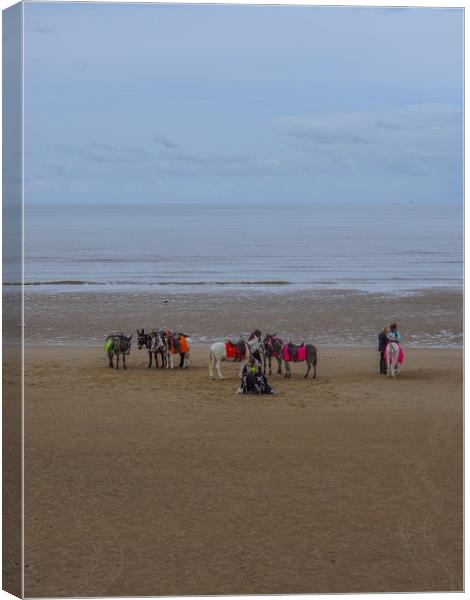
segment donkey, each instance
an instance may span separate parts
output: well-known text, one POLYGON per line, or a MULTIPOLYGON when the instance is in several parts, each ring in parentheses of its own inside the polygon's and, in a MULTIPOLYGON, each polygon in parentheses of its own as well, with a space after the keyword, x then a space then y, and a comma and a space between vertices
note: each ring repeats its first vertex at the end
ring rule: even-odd
POLYGON ((162 360, 161 368, 165 367, 165 348, 161 339, 157 339, 158 333, 154 330, 149 333, 145 333, 144 328, 140 332, 137 328, 137 346, 139 350, 145 347, 147 349, 149 358, 148 369, 152 366, 153 356, 155 359, 155 368, 158 368, 158 355, 160 355, 162 360))
POLYGON ((154 353, 156 366, 157 368, 158 364, 157 356, 160 355, 161 359, 161 368, 164 368, 168 366, 167 354, 167 350, 165 340, 165 332, 161 331, 153 330, 151 333, 151 351, 154 353))
POLYGON ((284 362, 286 371, 285 376, 287 378, 291 378, 290 362, 307 362, 307 371, 304 377, 307 378, 312 367, 313 367, 313 378, 316 378, 317 354, 317 348, 312 344, 304 344, 297 346, 289 342, 288 344, 284 344, 281 351, 282 358, 284 362))
POLYGON ((123 368, 126 369, 126 361, 125 359, 126 355, 130 354, 132 335, 127 336, 121 333, 111 335, 106 338, 105 347, 108 356, 110 368, 114 368, 113 357, 116 356, 116 369, 119 369, 119 358, 121 354, 122 356, 123 368))
POLYGON ((173 355, 178 354, 180 355, 180 359, 179 368, 188 368, 190 363, 190 344, 191 340, 187 335, 180 333, 175 333, 168 331, 162 333, 162 338, 165 348, 165 352, 166 368, 174 369, 173 362, 173 355))
POLYGON ((244 367, 247 362, 250 355, 255 355, 261 351, 261 333, 259 336, 252 334, 249 340, 245 341, 242 337, 236 345, 229 341, 225 342, 216 342, 210 347, 209 360, 209 376, 214 380, 213 369, 215 365, 219 378, 224 379, 220 367, 222 361, 230 360, 233 362, 240 362, 240 378, 244 367), (232 348, 233 353, 229 352, 232 348))
POLYGON ((283 343, 281 339, 276 334, 266 334, 266 335, 263 341, 263 363, 264 373, 266 373, 266 360, 268 360, 269 368, 269 375, 273 374, 272 373, 272 358, 275 357, 278 363, 278 368, 277 373, 280 374, 282 373, 282 358, 281 354, 283 343))
POLYGON ((387 370, 387 377, 390 376, 395 377, 398 372, 399 374, 398 366, 400 350, 400 347, 398 343, 391 341, 390 340, 385 349, 385 359, 387 370))

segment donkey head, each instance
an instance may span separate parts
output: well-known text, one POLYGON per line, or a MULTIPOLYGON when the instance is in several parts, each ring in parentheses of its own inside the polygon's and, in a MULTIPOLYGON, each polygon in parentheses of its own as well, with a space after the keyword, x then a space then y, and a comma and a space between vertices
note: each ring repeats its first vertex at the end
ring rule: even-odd
POLYGON ((137 346, 139 350, 147 345, 147 335, 149 334, 145 334, 144 329, 143 327, 141 331, 140 332, 137 328, 137 346))

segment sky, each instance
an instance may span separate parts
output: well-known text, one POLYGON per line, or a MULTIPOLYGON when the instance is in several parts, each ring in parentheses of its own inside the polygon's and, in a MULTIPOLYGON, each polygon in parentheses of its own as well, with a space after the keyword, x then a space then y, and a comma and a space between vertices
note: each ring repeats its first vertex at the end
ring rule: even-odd
POLYGON ((27 3, 24 12, 25 176, 25 202, 313 202, 462 202, 463 195, 463 10, 339 7, 27 3))

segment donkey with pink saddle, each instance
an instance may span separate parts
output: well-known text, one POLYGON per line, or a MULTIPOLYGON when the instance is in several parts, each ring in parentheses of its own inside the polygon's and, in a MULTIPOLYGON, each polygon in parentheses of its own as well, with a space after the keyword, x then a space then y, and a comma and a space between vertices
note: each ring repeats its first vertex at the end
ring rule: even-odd
POLYGON ((284 361, 286 373, 285 378, 291 378, 290 362, 307 362, 307 371, 304 377, 307 378, 312 367, 313 369, 313 378, 316 378, 317 354, 317 348, 312 344, 306 344, 296 345, 291 342, 283 345, 281 353, 282 359, 284 361))

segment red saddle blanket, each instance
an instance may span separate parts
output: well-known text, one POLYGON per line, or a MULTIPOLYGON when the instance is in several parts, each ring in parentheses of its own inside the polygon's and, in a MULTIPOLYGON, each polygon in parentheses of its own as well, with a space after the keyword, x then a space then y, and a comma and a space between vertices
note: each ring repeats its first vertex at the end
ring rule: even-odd
POLYGON ((288 346, 289 345, 285 344, 282 350, 282 356, 284 361, 302 362, 306 360, 306 349, 305 345, 298 347, 297 350, 296 357, 292 358, 289 354, 288 346))
POLYGON ((231 342, 227 341, 225 344, 226 350, 226 354, 227 358, 231 358, 237 361, 242 361, 245 357, 245 352, 240 353, 239 348, 231 342))

